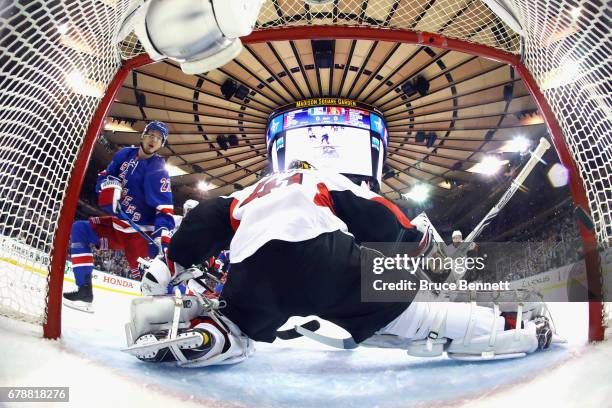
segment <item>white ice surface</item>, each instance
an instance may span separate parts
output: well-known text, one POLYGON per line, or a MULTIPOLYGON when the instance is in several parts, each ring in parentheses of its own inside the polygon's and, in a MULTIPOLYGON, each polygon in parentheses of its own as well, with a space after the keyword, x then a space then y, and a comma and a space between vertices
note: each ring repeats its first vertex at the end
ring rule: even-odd
MULTIPOLYGON (((531 355, 522 359, 493 362, 461 363, 444 358, 428 359, 409 358, 404 352, 395 350, 361 349, 350 351, 335 350, 302 338, 285 342, 277 340, 274 344, 257 343, 257 351, 252 358, 238 365, 193 369, 179 369, 170 363, 158 364, 144 363, 118 350, 124 346, 123 324, 126 320, 130 297, 98 290, 95 294, 95 314, 89 314, 63 308, 63 338, 59 341, 41 340, 28 325, 0 318, 0 386, 70 386, 70 406, 158 407, 185 406, 328 407, 395 407, 450 406, 488 407, 521 406, 599 407, 612 406, 612 342, 584 346, 587 313, 585 304, 552 304, 552 310, 560 333, 569 339, 569 344, 531 355)), ((321 333, 343 335, 334 325, 323 325, 321 333)), ((57 407, 67 407, 67 403, 57 403, 57 407)))

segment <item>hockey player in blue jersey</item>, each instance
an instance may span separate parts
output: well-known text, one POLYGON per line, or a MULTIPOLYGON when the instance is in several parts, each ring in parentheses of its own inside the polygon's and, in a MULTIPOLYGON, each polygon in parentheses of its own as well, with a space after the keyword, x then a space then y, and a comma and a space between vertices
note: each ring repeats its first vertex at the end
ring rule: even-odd
POLYGON ((163 252, 170 240, 170 232, 174 229, 173 202, 170 180, 164 161, 156 152, 166 143, 168 135, 168 127, 164 122, 154 121, 147 124, 143 132, 140 147, 126 147, 117 152, 106 169, 99 174, 96 189, 99 205, 109 216, 93 217, 86 221, 76 221, 73 225, 71 233, 71 259, 78 291, 64 294, 64 304, 77 309, 91 312, 93 299, 92 284, 93 258, 90 245, 94 245, 103 250, 116 249, 123 250, 128 261, 131 278, 140 280, 137 258, 157 255, 160 247, 163 252), (151 245, 135 230, 125 218, 126 216, 142 230, 153 238, 157 245, 151 245))

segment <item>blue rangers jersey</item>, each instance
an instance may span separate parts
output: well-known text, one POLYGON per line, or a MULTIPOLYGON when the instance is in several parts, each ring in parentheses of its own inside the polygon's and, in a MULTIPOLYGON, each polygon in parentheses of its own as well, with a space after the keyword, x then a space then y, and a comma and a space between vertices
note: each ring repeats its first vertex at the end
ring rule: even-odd
MULTIPOLYGON (((95 192, 99 194, 101 183, 110 176, 120 179, 122 189, 120 205, 124 212, 145 231, 152 232, 153 237, 167 236, 174 228, 174 221, 173 216, 174 212, 170 178, 165 166, 165 162, 160 156, 156 155, 148 159, 141 159, 137 158, 139 147, 126 147, 117 152, 104 172, 99 173, 95 192)), ((114 227, 127 232, 131 229, 128 224, 118 221, 114 227)))

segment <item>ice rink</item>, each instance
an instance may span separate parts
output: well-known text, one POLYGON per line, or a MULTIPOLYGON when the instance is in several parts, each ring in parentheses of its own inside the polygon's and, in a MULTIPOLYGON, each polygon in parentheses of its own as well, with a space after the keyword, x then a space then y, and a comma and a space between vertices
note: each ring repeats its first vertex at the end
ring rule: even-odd
MULTIPOLYGON (((70 386, 70 406, 95 406, 158 407, 179 406, 330 407, 354 407, 495 406, 524 406, 595 407, 612 406, 612 346, 610 342, 586 346, 586 304, 550 304, 560 334, 569 339, 568 344, 515 360, 473 363, 457 362, 446 358, 424 359, 408 357, 403 351, 359 348, 351 351, 335 350, 303 338, 269 344, 258 343, 253 357, 238 365, 192 369, 177 368, 171 363, 156 364, 144 363, 118 350, 125 346, 123 325, 127 320, 130 296, 97 289, 95 293, 95 314, 87 314, 67 308, 63 309, 63 336, 59 342, 38 338, 31 326, 0 318, 2 359, 0 373, 1 386, 70 386)), ((341 330, 324 323, 320 333, 342 336, 341 330)), ((8 406, 26 406, 16 403, 8 406)))

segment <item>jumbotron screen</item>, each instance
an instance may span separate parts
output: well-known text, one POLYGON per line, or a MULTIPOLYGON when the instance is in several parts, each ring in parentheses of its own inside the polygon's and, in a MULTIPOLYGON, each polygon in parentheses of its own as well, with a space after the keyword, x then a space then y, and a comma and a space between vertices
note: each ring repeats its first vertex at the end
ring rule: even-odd
POLYGON ((381 114, 373 108, 351 100, 331 98, 320 98, 311 100, 297 102, 272 114, 268 123, 266 135, 269 157, 275 172, 283 171, 290 162, 296 159, 307 161, 317 168, 334 170, 342 174, 373 177, 380 181, 387 143, 387 129, 381 114))

